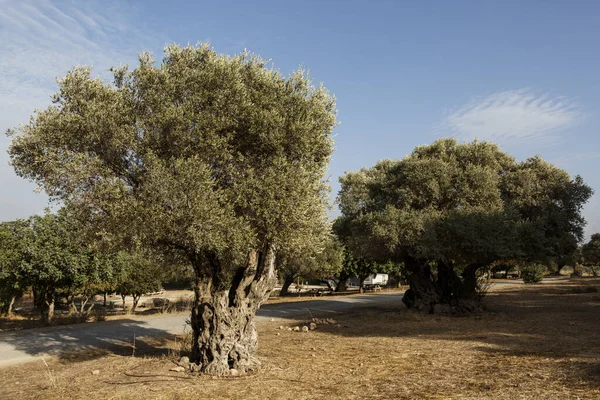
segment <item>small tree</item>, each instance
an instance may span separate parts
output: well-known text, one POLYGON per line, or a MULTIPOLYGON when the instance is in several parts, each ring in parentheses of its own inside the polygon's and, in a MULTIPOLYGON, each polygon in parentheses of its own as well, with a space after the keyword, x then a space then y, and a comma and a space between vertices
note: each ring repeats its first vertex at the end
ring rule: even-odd
POLYGON ((11 318, 15 301, 23 295, 28 283, 25 279, 21 267, 23 260, 26 242, 25 240, 28 223, 24 220, 16 220, 18 221, 0 223, 0 313, 4 313, 11 318))
POLYGON ((600 233, 596 233, 591 236, 590 241, 582 246, 581 250, 582 256, 584 260, 584 264, 590 267, 595 277, 599 276, 600 272, 600 233))
POLYGON ((300 251, 296 249, 280 252, 277 260, 278 266, 278 270, 282 275, 284 279, 282 288, 280 294, 284 295, 288 294, 288 289, 295 279, 301 277, 306 279, 325 280, 338 273, 342 266, 342 246, 333 235, 329 234, 314 242, 315 247, 300 251))
POLYGON ((544 276, 547 272, 547 267, 541 264, 533 263, 531 264, 527 264, 521 267, 521 275, 524 283, 528 284, 541 282, 544 276))
POLYGON ((125 300, 126 296, 133 296, 133 302, 131 312, 134 313, 138 305, 141 296, 160 290, 162 282, 162 278, 161 267, 152 261, 149 257, 139 253, 129 254, 123 252, 119 256, 119 263, 122 268, 116 290, 121 296, 123 300, 123 308, 126 309, 125 300))

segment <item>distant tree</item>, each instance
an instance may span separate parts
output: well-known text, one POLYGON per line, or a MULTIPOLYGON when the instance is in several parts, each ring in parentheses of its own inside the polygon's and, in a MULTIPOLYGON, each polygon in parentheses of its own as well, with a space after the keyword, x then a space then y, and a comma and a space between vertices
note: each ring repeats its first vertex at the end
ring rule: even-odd
POLYGON ((521 267, 521 275, 524 283, 528 284, 532 283, 536 283, 541 282, 543 278, 547 271, 547 267, 541 264, 533 263, 535 264, 526 264, 521 267))
POLYGON ((28 225, 27 221, 23 220, 15 220, 17 221, 5 222, 0 223, 0 312, 12 317, 14 302, 22 296, 27 288, 28 283, 23 276, 22 266, 26 243, 26 236, 28 225))
POLYGON ((116 292, 121 295, 123 302, 123 307, 125 310, 125 299, 128 295, 133 297, 133 302, 131 312, 134 313, 138 305, 140 298, 145 294, 156 292, 160 290, 163 278, 162 267, 146 255, 139 253, 130 254, 123 252, 119 254, 120 274, 116 288, 116 292))
POLYGON ((417 147, 409 156, 397 161, 383 160, 371 168, 347 174, 340 178, 342 188, 338 197, 342 217, 336 223, 346 238, 344 242, 353 253, 372 260, 391 261, 404 267, 411 286, 404 299, 406 305, 430 313, 434 305, 440 303, 458 303, 459 299, 468 299, 476 296, 477 274, 480 269, 500 261, 549 262, 574 251, 583 233, 584 220, 581 215, 581 207, 593 193, 578 176, 573 179, 564 171, 536 157, 520 163, 493 144, 485 142, 460 143, 452 139, 441 139, 428 146, 417 147))
POLYGON ((592 269, 594 276, 598 276, 600 273, 600 233, 596 233, 591 236, 590 241, 583 245, 581 249, 581 253, 583 258, 584 264, 588 266, 592 269))
POLYGON ((195 300, 191 320, 193 335, 191 361, 200 364, 204 373, 227 374, 232 369, 242 372, 255 369, 260 363, 256 357, 257 335, 253 320, 256 311, 268 297, 276 282, 275 259, 277 249, 295 248, 317 229, 328 231, 326 211, 328 187, 324 178, 333 147, 332 131, 336 123, 335 101, 323 87, 315 87, 301 69, 286 78, 260 58, 246 53, 231 57, 218 54, 207 45, 181 47, 167 46, 162 63, 157 65, 149 54, 142 53, 136 69, 119 68, 114 70, 114 81, 111 86, 91 77, 90 68, 77 67, 60 81, 53 105, 36 113, 29 123, 8 133, 14 138, 9 151, 12 164, 19 175, 40 183, 51 197, 86 211, 99 233, 111 243, 139 241, 145 246, 186 259, 195 272, 195 300))
POLYGON ((278 270, 283 277, 283 285, 280 294, 285 295, 289 293, 289 288, 296 278, 312 279, 319 280, 326 280, 338 273, 342 266, 342 247, 333 234, 327 234, 314 241, 313 246, 280 251, 277 258, 278 270))

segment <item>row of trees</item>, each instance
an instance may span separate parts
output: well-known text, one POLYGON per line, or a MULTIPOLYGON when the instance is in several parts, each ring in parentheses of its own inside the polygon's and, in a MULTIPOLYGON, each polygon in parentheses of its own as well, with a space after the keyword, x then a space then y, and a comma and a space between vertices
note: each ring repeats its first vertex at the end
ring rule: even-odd
POLYGON ((110 253, 104 252, 94 246, 92 242, 86 240, 86 235, 81 223, 68 213, 65 208, 54 214, 48 212, 43 216, 33 216, 29 219, 0 223, 0 311, 11 316, 15 302, 27 291, 31 290, 34 306, 39 310, 42 320, 49 324, 54 317, 55 305, 58 300, 65 300, 73 313, 83 317, 89 314, 94 306, 94 295, 117 292, 123 296, 134 296, 134 310, 141 294, 158 290, 161 284, 161 269, 145 255, 124 252, 110 253))

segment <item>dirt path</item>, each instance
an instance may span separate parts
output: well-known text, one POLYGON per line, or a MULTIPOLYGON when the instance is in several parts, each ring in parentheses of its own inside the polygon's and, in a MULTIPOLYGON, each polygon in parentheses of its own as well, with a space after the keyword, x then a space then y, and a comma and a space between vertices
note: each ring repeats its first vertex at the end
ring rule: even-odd
MULTIPOLYGON (((147 317, 134 317, 113 321, 31 329, 21 331, 0 333, 0 366, 12 365, 37 360, 41 357, 60 355, 76 351, 87 350, 93 353, 129 349, 133 350, 134 342, 146 339, 182 334, 186 326, 187 313, 183 314, 170 314, 147 317)), ((257 318, 259 321, 274 318, 300 318, 314 314, 333 314, 359 307, 382 306, 399 303, 403 292, 373 294, 299 302, 275 304, 266 304, 259 310, 257 318)))

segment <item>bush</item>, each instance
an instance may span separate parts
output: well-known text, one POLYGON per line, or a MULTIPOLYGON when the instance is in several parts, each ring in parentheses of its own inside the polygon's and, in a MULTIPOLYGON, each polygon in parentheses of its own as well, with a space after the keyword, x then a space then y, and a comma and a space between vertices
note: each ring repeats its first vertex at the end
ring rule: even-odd
POLYGON ((521 268, 521 275, 523 280, 525 284, 532 283, 536 283, 541 281, 544 276, 547 272, 547 268, 541 264, 529 264, 521 268))
POLYGON ((574 270, 572 275, 578 277, 583 277, 585 272, 585 270, 584 266, 578 263, 578 264, 575 265, 574 270))

